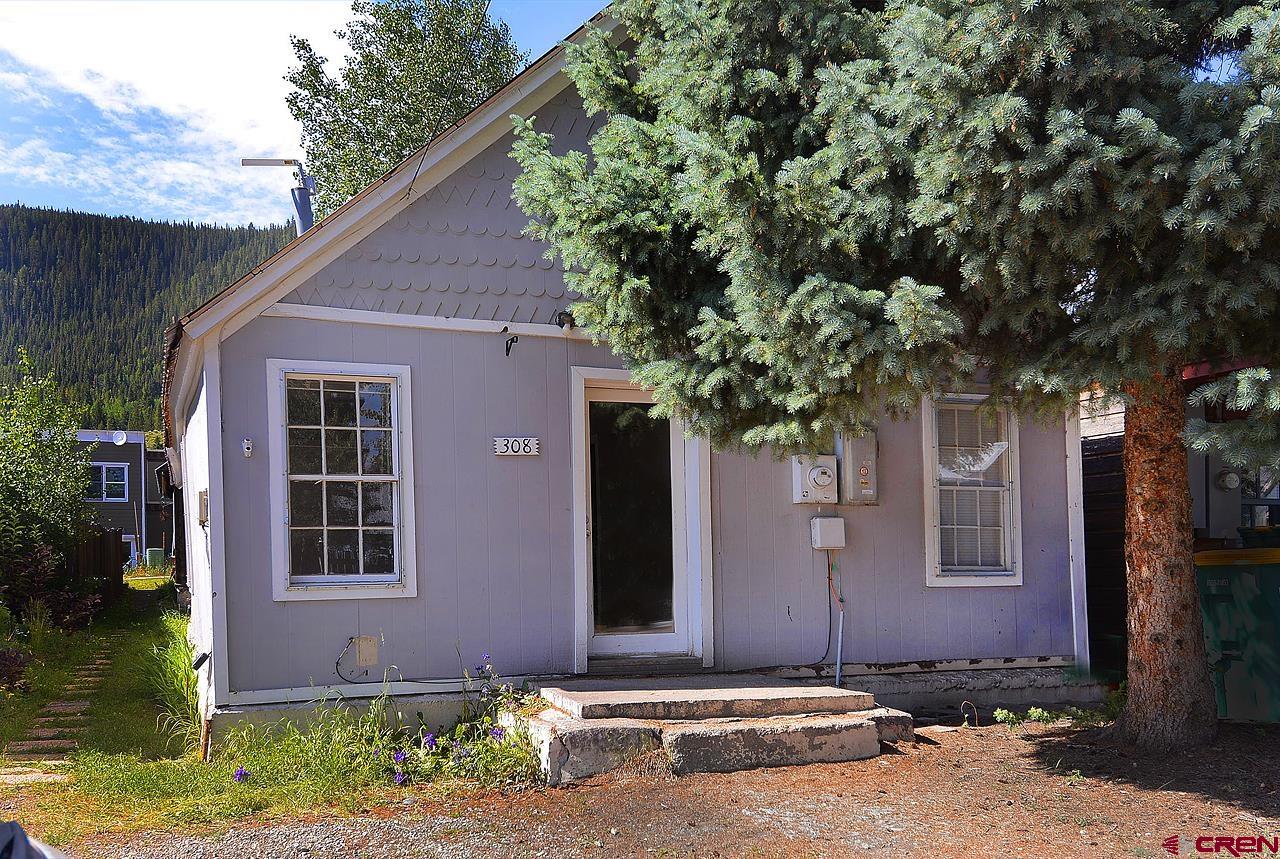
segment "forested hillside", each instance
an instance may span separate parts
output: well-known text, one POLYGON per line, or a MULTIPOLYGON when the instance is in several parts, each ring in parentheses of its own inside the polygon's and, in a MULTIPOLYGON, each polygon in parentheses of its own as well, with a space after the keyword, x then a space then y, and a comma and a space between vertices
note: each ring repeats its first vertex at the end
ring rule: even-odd
POLYGON ((190 311, 283 246, 294 235, 291 226, 229 227, 156 222, 0 204, 0 385, 14 380, 19 345, 27 347, 40 371, 50 370, 89 409, 84 422, 90 427, 159 429, 160 362, 164 329, 173 317, 190 311))

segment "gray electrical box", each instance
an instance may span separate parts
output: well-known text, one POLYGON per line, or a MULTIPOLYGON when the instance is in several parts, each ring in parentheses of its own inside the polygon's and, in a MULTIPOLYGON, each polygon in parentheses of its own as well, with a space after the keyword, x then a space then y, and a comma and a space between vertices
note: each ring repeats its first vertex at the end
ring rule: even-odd
POLYGON ((839 461, 840 497, 842 503, 871 505, 878 504, 878 442, 876 434, 873 430, 864 436, 855 436, 849 433, 841 433, 839 439, 839 461))
POLYGON ((802 456, 792 456, 793 503, 835 504, 838 500, 837 469, 836 457, 831 455, 802 456))
POLYGON ((845 523, 841 517, 815 517, 810 520, 811 524, 811 544, 814 549, 821 550, 831 550, 842 549, 846 546, 845 523))

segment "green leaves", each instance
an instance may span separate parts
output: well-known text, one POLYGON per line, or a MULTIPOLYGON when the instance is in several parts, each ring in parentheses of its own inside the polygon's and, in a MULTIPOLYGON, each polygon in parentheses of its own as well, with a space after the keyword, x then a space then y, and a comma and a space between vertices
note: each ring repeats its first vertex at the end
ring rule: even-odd
POLYGON ((355 0, 352 5, 353 19, 339 34, 350 51, 336 77, 306 39, 294 37, 291 42, 299 64, 285 78, 295 89, 287 98, 289 109, 302 126, 306 165, 317 182, 316 206, 320 215, 328 214, 457 121, 511 79, 528 58, 516 48, 506 24, 490 20, 485 0, 355 0))
POLYGON ((87 519, 87 506, 84 501, 89 482, 88 457, 77 441, 80 411, 59 388, 51 376, 40 376, 24 349, 19 349, 19 383, 0 391, 0 597, 8 597, 16 585, 20 589, 27 584, 14 579, 42 546, 61 554, 73 548, 79 526, 87 519))
POLYGON ((574 267, 570 285, 582 295, 574 313, 655 388, 660 409, 681 414, 719 443, 811 445, 833 428, 870 421, 885 404, 908 406, 981 363, 998 396, 1027 408, 1061 411, 1094 384, 1112 391, 1207 357, 1258 356, 1262 365, 1280 361, 1274 316, 1280 311, 1280 159, 1276 152, 1280 81, 1272 58, 1279 20, 1274 1, 1226 11, 1218 4, 1119 3, 1108 0, 926 0, 878 5, 842 2, 624 0, 614 7, 635 48, 624 56, 599 36, 573 52, 571 72, 593 108, 608 115, 589 152, 555 157, 532 126, 518 123, 516 197, 543 238, 574 267), (1215 57, 1239 64, 1239 74, 1206 75, 1215 57))

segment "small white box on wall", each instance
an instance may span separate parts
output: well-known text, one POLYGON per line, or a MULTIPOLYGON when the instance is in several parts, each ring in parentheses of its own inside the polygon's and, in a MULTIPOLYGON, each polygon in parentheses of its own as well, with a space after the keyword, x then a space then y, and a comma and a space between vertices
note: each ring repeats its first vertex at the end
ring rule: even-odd
POLYGON ((792 456, 793 492, 793 503, 835 504, 838 499, 837 472, 836 457, 832 455, 820 455, 816 456, 792 456))
POLYGON ((842 549, 846 546, 845 523, 841 517, 815 517, 811 520, 811 542, 814 549, 823 550, 842 549))

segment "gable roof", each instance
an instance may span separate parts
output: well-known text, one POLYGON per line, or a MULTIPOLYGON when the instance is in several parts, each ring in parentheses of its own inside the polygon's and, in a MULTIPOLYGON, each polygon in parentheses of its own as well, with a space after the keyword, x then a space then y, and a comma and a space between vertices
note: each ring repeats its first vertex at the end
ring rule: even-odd
POLYGON ((464 163, 476 150, 494 141, 509 129, 508 118, 512 113, 529 113, 571 84, 564 72, 566 44, 579 42, 592 27, 612 32, 618 24, 606 7, 445 131, 440 134, 224 290, 174 322, 166 332, 162 388, 163 415, 167 437, 171 444, 174 398, 180 400, 185 385, 177 366, 183 349, 239 317, 252 318, 289 291, 302 278, 322 267, 396 214, 464 163))

